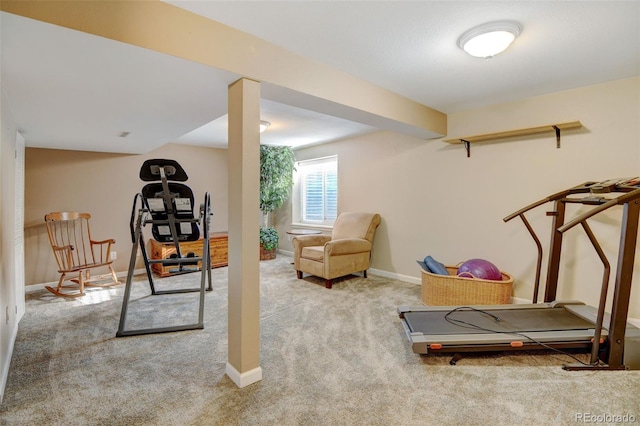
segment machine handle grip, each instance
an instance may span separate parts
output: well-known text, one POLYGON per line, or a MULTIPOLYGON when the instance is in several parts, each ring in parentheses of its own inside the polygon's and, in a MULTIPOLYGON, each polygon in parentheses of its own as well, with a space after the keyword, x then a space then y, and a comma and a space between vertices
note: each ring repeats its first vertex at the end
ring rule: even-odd
POLYGON ((605 203, 600 205, 581 215, 557 229, 558 232, 563 233, 593 216, 616 205, 625 204, 634 200, 640 198, 640 188, 637 189, 612 199, 605 203))
POLYGON ((564 197, 573 192, 570 188, 569 190, 565 190, 549 196, 544 198, 529 205, 509 215, 502 220, 505 222, 507 222, 518 216, 519 216, 541 205, 564 197))
POLYGON ((526 212, 547 202, 551 202, 565 197, 572 194, 577 194, 590 192, 590 188, 595 182, 588 181, 584 183, 568 189, 559 192, 551 195, 529 205, 511 214, 503 219, 504 222, 507 222, 518 216, 519 216, 526 212))

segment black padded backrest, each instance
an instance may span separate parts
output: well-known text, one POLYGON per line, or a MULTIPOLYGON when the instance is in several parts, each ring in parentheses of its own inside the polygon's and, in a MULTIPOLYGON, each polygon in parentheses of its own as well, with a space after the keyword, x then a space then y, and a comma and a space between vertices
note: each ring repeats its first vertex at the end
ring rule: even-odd
POLYGON ((156 223, 152 224, 152 234, 155 240, 159 242, 174 242, 171 232, 168 218, 169 218, 168 212, 173 211, 176 222, 176 228, 178 241, 194 241, 199 239, 200 235, 199 228, 196 222, 180 221, 185 220, 194 219, 194 198, 192 190, 184 184, 172 182, 167 183, 169 190, 171 201, 171 205, 166 205, 165 200, 165 196, 162 183, 158 182, 145 185, 141 191, 144 205, 149 208, 150 213, 154 221, 167 221, 164 223, 156 223))
POLYGON ((159 171, 159 167, 164 167, 167 180, 172 181, 183 182, 189 180, 185 170, 175 160, 165 159, 151 159, 144 162, 140 170, 140 179, 144 181, 161 181, 161 176, 159 171))

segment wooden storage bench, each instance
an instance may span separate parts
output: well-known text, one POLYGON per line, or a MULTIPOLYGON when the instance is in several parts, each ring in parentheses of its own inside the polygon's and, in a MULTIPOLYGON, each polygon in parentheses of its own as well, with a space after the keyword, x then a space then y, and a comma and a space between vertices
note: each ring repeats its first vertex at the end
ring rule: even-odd
MULTIPOLYGON (((228 266, 228 235, 225 231, 224 233, 210 233, 210 250, 211 264, 212 268, 228 266)), ((176 252, 174 243, 161 243, 151 238, 151 249, 152 259, 167 259, 172 254, 176 252)), ((183 256, 192 251, 198 257, 202 256, 203 246, 203 239, 197 241, 185 242, 180 243, 180 249, 183 256)), ((151 267, 153 271, 162 277, 166 277, 171 275, 170 269, 174 269, 178 265, 163 265, 155 262, 151 267)), ((201 262, 198 262, 198 269, 201 269, 201 262)))

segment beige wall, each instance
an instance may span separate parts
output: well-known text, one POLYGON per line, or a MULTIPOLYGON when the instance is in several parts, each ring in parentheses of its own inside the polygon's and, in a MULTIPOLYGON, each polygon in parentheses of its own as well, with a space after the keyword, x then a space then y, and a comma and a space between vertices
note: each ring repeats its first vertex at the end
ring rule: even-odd
POLYGON ((15 192, 14 188, 15 172, 15 156, 17 127, 9 109, 9 105, 3 91, 0 112, 0 250, 0 402, 3 395, 10 362, 13 343, 17 332, 19 319, 18 314, 19 306, 24 307, 24 295, 17 290, 23 286, 15 282, 17 275, 15 265, 16 254, 15 245, 15 192))
POLYGON ((28 148, 26 152, 25 191, 25 241, 26 285, 58 280, 57 268, 49 244, 43 220, 45 214, 52 211, 72 210, 86 211, 92 214, 92 234, 95 239, 115 238, 117 255, 114 265, 117 272, 127 271, 132 246, 130 237, 129 224, 134 195, 142 189, 144 182, 139 179, 139 171, 144 160, 152 158, 165 158, 177 160, 187 172, 189 180, 185 183, 193 189, 196 205, 203 202, 205 192, 210 192, 213 212, 211 226, 213 231, 227 231, 227 150, 170 144, 143 155, 128 155, 28 148))
MULTIPOLYGON (((388 132, 383 132, 295 151, 299 160, 334 154, 339 154, 339 210, 377 211, 384 218, 376 236, 372 268, 413 281, 420 280, 416 260, 429 254, 450 265, 472 257, 487 258, 516 277, 515 297, 530 299, 535 265, 535 249, 524 227, 517 221, 504 224, 502 218, 523 206, 559 190, 584 181, 638 175, 640 156, 640 78, 633 78, 534 98, 512 103, 450 115, 448 135, 455 137, 581 119, 584 129, 564 132, 561 149, 556 149, 554 134, 547 134, 472 145, 471 158, 466 158, 462 146, 445 144, 441 139, 427 141, 388 132)), ((95 237, 114 237, 117 241, 117 270, 126 271, 130 245, 128 225, 133 195, 143 187, 137 173, 144 159, 154 157, 175 158, 186 168, 197 199, 201 199, 205 190, 211 192, 214 210, 213 230, 227 230, 227 159, 225 150, 169 145, 151 153, 138 156, 32 149, 27 149, 25 207, 27 284, 54 281, 57 276, 41 221, 46 212, 59 209, 89 210, 94 216, 95 237)), ((598 259, 579 229, 574 229, 565 241, 559 297, 579 299, 592 304, 597 301, 601 272, 598 259)), ((617 255, 620 208, 589 221, 613 265, 617 255)), ((285 232, 290 226, 290 205, 285 205, 277 215, 282 249, 291 250, 285 232)), ((528 216, 545 244, 548 239, 548 220, 543 207, 528 216)), ((629 315, 640 319, 640 291, 636 282, 629 315)))
MULTIPOLYGON (((632 78, 481 109, 448 115, 448 137, 458 137, 580 119, 585 128, 563 133, 561 149, 556 149, 555 135, 551 133, 496 142, 477 143, 471 147, 471 157, 467 159, 463 146, 446 144, 440 139, 427 141, 388 132, 382 132, 295 151, 298 160, 338 154, 339 211, 377 211, 383 218, 375 239, 372 267, 417 282, 420 275, 416 260, 431 255, 449 265, 475 257, 486 258, 516 277, 515 297, 531 299, 534 278, 536 249, 520 220, 503 223, 502 218, 528 204, 558 191, 586 181, 638 175, 640 155, 640 78, 632 78)), ((597 303, 602 272, 598 258, 580 229, 576 228, 565 239, 559 298, 575 298, 592 304, 597 303)), ((615 270, 621 208, 589 221, 615 270)), ((548 242, 550 221, 541 207, 529 216, 544 245, 548 242)), ((278 213, 278 225, 282 238, 281 249, 292 250, 284 232, 290 227, 290 205, 286 204, 278 213)), ((631 317, 640 318, 640 286, 636 282, 630 312, 631 317)), ((640 262, 636 262, 635 273, 640 274, 640 262)), ((579 211, 571 206, 567 213, 579 211)))

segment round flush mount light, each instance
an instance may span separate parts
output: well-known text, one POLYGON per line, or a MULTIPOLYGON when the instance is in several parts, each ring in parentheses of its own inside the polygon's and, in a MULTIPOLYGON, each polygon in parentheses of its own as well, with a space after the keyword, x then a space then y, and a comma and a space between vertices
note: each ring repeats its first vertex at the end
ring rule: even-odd
POLYGON ((264 120, 260 120, 260 125, 259 129, 260 133, 264 132, 271 124, 270 122, 264 120))
POLYGON ((521 28, 518 23, 511 21, 497 21, 480 25, 467 31, 460 36, 457 43, 459 47, 474 57, 479 57, 488 59, 500 53, 509 47, 509 46, 520 33, 521 28))

